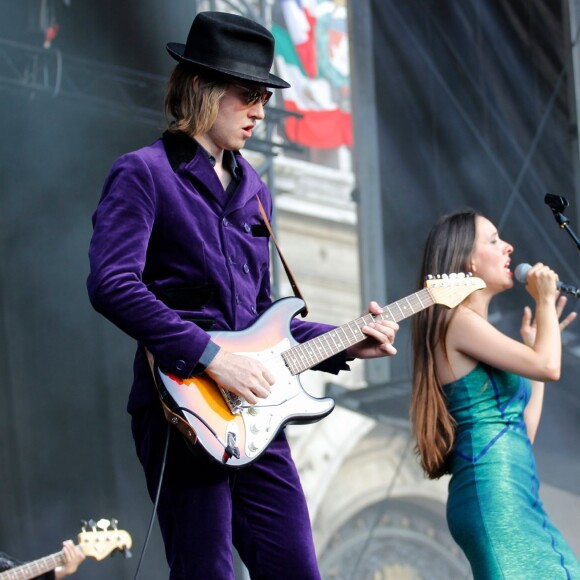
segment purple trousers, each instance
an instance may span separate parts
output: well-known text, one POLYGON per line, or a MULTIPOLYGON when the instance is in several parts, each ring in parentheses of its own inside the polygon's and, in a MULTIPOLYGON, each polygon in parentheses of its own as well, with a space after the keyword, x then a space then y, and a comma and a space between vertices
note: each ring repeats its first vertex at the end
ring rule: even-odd
MULTIPOLYGON (((170 571, 170 580, 234 580, 232 545, 236 548, 252 579, 301 580, 320 579, 307 507, 300 481, 284 434, 280 433, 259 460, 241 470, 227 470, 193 454, 178 431, 171 426, 168 454, 157 513, 170 571)), ((133 414, 132 427, 138 455, 145 472, 150 496, 155 499, 168 425, 158 404, 133 414)))

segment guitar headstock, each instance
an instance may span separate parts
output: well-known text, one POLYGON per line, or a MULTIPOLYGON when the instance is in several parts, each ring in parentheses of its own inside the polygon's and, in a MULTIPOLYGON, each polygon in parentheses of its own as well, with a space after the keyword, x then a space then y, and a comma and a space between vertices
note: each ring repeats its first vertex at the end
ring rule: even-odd
POLYGON ((470 274, 456 273, 433 276, 429 276, 425 282, 425 286, 429 291, 435 303, 443 305, 449 308, 453 308, 459 304, 473 292, 486 287, 485 283, 481 278, 474 277, 470 274))
POLYGON ((132 545, 132 539, 128 531, 117 529, 117 520, 100 519, 96 522, 92 520, 82 522, 82 530, 78 536, 78 543, 85 555, 101 560, 116 550, 120 551, 127 557, 131 557, 130 549, 132 545))

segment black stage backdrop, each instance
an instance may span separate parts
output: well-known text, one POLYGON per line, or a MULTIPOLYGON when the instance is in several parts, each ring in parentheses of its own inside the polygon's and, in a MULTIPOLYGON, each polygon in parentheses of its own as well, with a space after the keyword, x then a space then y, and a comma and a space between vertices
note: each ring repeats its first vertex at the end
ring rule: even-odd
MULTIPOLYGON (((129 530, 134 542, 133 558, 127 561, 119 555, 96 562, 88 557, 79 572, 79 578, 133 578, 152 510, 132 441, 129 416, 125 410, 132 372, 133 342, 92 310, 85 290, 92 216, 105 177, 116 156, 154 141, 165 127, 161 111, 163 83, 174 62, 165 54, 165 42, 185 39, 195 10, 190 1, 172 1, 170 11, 166 2, 152 1, 49 2, 44 4, 55 10, 60 29, 51 49, 42 54, 42 34, 37 30, 41 1, 4 1, 0 1, 0 39, 18 42, 25 46, 3 45, 2 77, 10 79, 10 65, 28 70, 30 86, 39 87, 46 80, 50 90, 20 89, 1 82, 0 203, 0 303, 0 442, 0 549, 25 561, 58 551, 62 540, 77 537, 80 519, 118 518, 119 528, 129 530), (153 119, 150 110, 160 111, 153 119), (157 72, 158 78, 145 76, 157 72)), ((149 580, 167 577, 167 567, 156 525, 139 578, 149 580)))
MULTIPOLYGON (((136 554, 142 545, 151 509, 132 443, 126 406, 134 344, 92 310, 86 295, 85 282, 88 271, 87 249, 91 233, 90 218, 100 192, 100 187, 113 157, 138 144, 152 141, 157 131, 121 118, 112 118, 74 101, 16 96, 5 93, 2 98, 2 125, 5 137, 0 144, 2 162, 1 197, 1 348, 2 404, 0 408, 1 513, 0 542, 2 549, 24 560, 58 551, 62 539, 77 536, 80 518, 118 518, 120 527, 132 532, 136 554)), ((136 561, 117 558, 83 564, 82 578, 131 578, 136 561)), ((163 578, 164 567, 152 574, 150 567, 141 578, 163 578)), ((164 564, 163 554, 151 554, 151 562, 164 564)))
MULTIPOLYGON (((376 154, 364 144, 378 142, 377 166, 382 202, 381 228, 386 264, 385 288, 390 302, 407 295, 415 286, 424 241, 429 229, 439 215, 469 206, 481 212, 499 226, 500 235, 515 246, 512 263, 544 261, 558 271, 562 280, 577 285, 580 281, 578 252, 572 239, 558 226, 544 200, 546 192, 566 197, 572 203, 566 212, 574 231, 580 231, 577 217, 580 204, 574 189, 578 162, 569 25, 564 3, 547 0, 464 1, 442 0, 402 2, 395 0, 374 0, 351 8, 351 12, 371 9, 372 51, 365 53, 365 37, 355 38, 352 46, 354 67, 372 63, 374 91, 370 99, 376 106, 377 126, 371 128, 357 111, 357 85, 353 87, 356 144, 355 152, 366 159, 376 154)), ((577 322, 565 335, 563 378, 557 384, 547 385, 543 418, 535 446, 541 480, 580 497, 580 392, 578 384, 580 327, 577 322)), ((516 283, 516 287, 492 304, 491 320, 517 338, 523 305, 533 303, 523 286, 516 283)), ((410 376, 410 323, 403 321, 397 340, 400 354, 391 361, 392 381, 403 381, 410 376)), ((387 393, 382 412, 388 414, 391 402, 387 393)), ((408 399, 399 408, 406 417, 408 399)), ((571 297, 569 307, 578 309, 576 299, 571 297)), ((360 112, 367 103, 359 97, 360 112)))

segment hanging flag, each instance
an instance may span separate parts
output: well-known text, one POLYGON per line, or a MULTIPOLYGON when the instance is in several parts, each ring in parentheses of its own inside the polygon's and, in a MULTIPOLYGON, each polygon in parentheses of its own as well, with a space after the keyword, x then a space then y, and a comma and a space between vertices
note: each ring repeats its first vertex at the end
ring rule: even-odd
POLYGON ((335 148, 343 145, 352 146, 352 121, 350 111, 350 82, 348 64, 348 38, 346 30, 346 9, 328 0, 322 2, 291 0, 279 0, 282 18, 271 27, 276 40, 276 62, 278 74, 292 84, 291 88, 282 91, 285 109, 289 111, 300 113, 304 118, 290 117, 286 122, 286 133, 291 140, 304 146, 319 148, 335 148))
POLYGON ((281 0, 281 7, 285 25, 294 46, 299 59, 306 74, 313 79, 317 74, 315 31, 316 20, 307 4, 293 0, 281 0))

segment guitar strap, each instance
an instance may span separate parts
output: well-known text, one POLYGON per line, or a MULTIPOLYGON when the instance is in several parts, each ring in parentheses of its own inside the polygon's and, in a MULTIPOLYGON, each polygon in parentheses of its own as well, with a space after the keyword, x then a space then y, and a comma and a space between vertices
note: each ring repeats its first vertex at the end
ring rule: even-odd
POLYGON ((264 221, 266 227, 276 248, 295 296, 301 299, 304 303, 304 307, 301 311, 301 316, 306 317, 308 313, 308 309, 306 305, 306 302, 300 291, 293 275, 283 255, 275 237, 274 233, 269 221, 265 210, 258 194, 256 194, 258 202, 260 213, 264 221))

